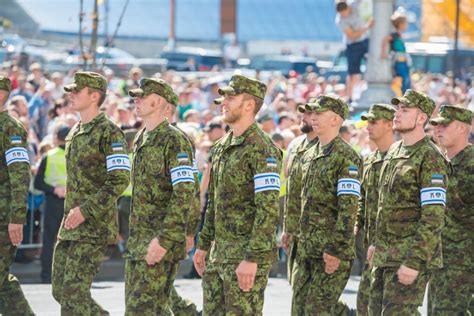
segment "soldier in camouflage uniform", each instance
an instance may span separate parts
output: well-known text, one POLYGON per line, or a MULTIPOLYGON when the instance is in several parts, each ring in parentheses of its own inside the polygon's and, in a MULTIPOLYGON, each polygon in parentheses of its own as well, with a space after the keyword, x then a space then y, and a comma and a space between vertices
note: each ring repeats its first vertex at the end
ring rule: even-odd
MULTIPOLYGON (((379 186, 378 181, 382 164, 387 151, 394 142, 394 136, 392 131, 394 114, 396 110, 393 106, 385 104, 373 104, 367 115, 362 115, 361 119, 368 122, 367 128, 369 135, 369 139, 375 143, 377 149, 364 160, 364 164, 361 185, 361 195, 355 230, 355 234, 364 233, 363 242, 364 255, 366 254, 368 245, 372 244, 373 236, 375 232, 375 224, 377 212, 379 186)), ((359 285, 357 297, 357 315, 368 315, 368 309, 370 290, 370 276, 371 270, 366 262, 364 262, 364 267, 359 285)))
POLYGON ((27 197, 30 178, 29 169, 29 157, 26 149, 27 143, 27 132, 21 123, 10 116, 3 107, 8 99, 11 89, 11 80, 0 75, 0 193, 0 314, 7 315, 34 315, 26 300, 16 277, 8 272, 14 259, 17 246, 21 244, 23 237, 23 226, 26 220, 27 197))
POLYGON ((200 235, 194 262, 196 269, 203 277, 204 305, 203 314, 208 315, 261 315, 264 301, 264 293, 272 263, 276 258, 276 242, 275 233, 279 215, 279 201, 280 181, 279 174, 281 167, 282 154, 267 135, 256 125, 255 116, 263 104, 266 87, 261 81, 234 74, 228 86, 220 89, 219 93, 225 97, 222 104, 224 120, 232 130, 214 144, 213 150, 211 176, 209 187, 209 201, 204 226, 200 235), (210 255, 206 266, 205 257, 210 249, 210 255))
POLYGON ((354 257, 354 237, 353 232, 360 193, 360 175, 362 164, 360 156, 344 141, 339 136, 339 129, 344 120, 348 118, 349 110, 348 105, 340 99, 328 96, 321 96, 313 103, 306 104, 306 109, 313 112, 312 118, 313 122, 312 127, 319 140, 318 144, 309 149, 303 156, 303 167, 301 213, 299 238, 295 266, 293 270, 293 286, 292 315, 337 315, 346 307, 337 303, 350 275, 351 263, 354 257))
POLYGON ((140 83, 140 87, 129 92, 130 96, 135 98, 137 116, 143 119, 145 128, 139 132, 135 140, 132 169, 132 202, 130 222, 130 229, 125 276, 126 315, 163 315, 168 311, 170 293, 176 274, 179 260, 185 257, 185 244, 187 217, 193 210, 193 200, 195 196, 195 176, 193 172, 192 161, 193 156, 190 143, 177 128, 172 126, 164 115, 168 108, 177 106, 177 96, 166 82, 160 79, 151 79, 143 78, 140 83))
MULTIPOLYGON (((312 128, 311 111, 306 111, 305 105, 300 105, 297 110, 303 114, 301 125, 301 130, 305 135, 297 140, 288 155, 287 171, 287 187, 286 198, 284 206, 284 219, 282 241, 282 245, 288 255, 288 263, 287 274, 291 285, 291 279, 295 256, 296 256, 300 216, 301 212, 301 181, 303 172, 301 159, 306 151, 317 144, 318 139, 312 128)), ((312 103, 316 101, 312 99, 308 101, 312 103)))
POLYGON ((59 232, 53 260, 52 286, 53 296, 61 306, 61 315, 89 315, 108 314, 92 299, 90 291, 91 283, 100 266, 101 260, 105 254, 108 243, 115 240, 117 235, 116 202, 121 193, 126 189, 129 183, 130 164, 123 132, 98 109, 106 97, 107 81, 103 76, 92 72, 76 72, 73 83, 64 87, 65 91, 69 93, 72 109, 79 112, 81 119, 71 130, 66 139, 66 157, 67 179, 64 216, 59 232))
POLYGON ((433 100, 421 93, 408 89, 403 96, 392 99, 392 104, 398 106, 394 120, 394 130, 400 133, 402 140, 392 145, 386 155, 380 173, 379 186, 380 190, 375 235, 367 255, 369 264, 373 265, 369 306, 369 315, 418 315, 417 307, 421 306, 431 269, 442 267, 441 242, 441 231, 444 224, 446 198, 447 163, 443 156, 424 132, 424 128, 435 107, 433 100))
MULTIPOLYGON (((429 297, 430 315, 467 315, 474 292, 474 189, 474 146, 468 143, 469 135, 474 114, 470 110, 457 106, 442 106, 438 117, 430 121, 435 127, 435 133, 441 146, 447 150, 447 155, 450 161, 452 170, 447 183, 447 199, 446 220, 442 235, 443 268, 434 272, 430 280, 429 297)), ((474 314, 472 308, 469 313, 474 314)))

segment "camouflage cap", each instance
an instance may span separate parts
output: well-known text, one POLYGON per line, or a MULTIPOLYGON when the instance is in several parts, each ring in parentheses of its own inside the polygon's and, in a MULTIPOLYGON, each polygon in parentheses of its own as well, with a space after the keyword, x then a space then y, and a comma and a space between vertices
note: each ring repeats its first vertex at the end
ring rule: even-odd
POLYGON ((320 113, 328 111, 332 111, 340 116, 345 120, 349 117, 349 108, 348 104, 339 98, 330 96, 322 95, 316 99, 309 100, 316 102, 307 103, 305 106, 306 111, 311 111, 315 112, 320 113))
POLYGON ((392 121, 394 117, 396 110, 392 105, 386 104, 373 104, 370 108, 368 113, 364 115, 361 116, 361 119, 365 121, 375 121, 381 119, 385 119, 389 121, 392 121))
POLYGON ((140 87, 136 89, 129 90, 129 95, 132 97, 145 97, 153 93, 154 93, 164 98, 167 102, 176 106, 178 105, 178 97, 169 84, 165 80, 157 78, 144 78, 140 80, 140 87))
POLYGON ((459 105, 445 105, 440 108, 439 116, 435 118, 430 120, 431 125, 447 125, 455 120, 471 125, 473 118, 473 112, 470 110, 459 105))
POLYGON ((11 81, 10 79, 6 77, 0 76, 0 90, 6 91, 9 92, 11 91, 11 81))
POLYGON ((402 97, 396 97, 391 100, 392 105, 397 105, 402 104, 406 107, 414 107, 418 108, 429 116, 431 116, 435 108, 435 103, 430 97, 423 93, 414 90, 408 89, 402 97))
POLYGON ((305 113, 306 111, 306 106, 307 104, 311 104, 317 102, 317 98, 310 98, 306 104, 302 104, 298 105, 297 110, 301 113, 305 113))
POLYGON ((233 75, 230 81, 228 86, 221 88, 219 88, 218 93, 223 96, 226 95, 237 95, 243 93, 247 93, 251 95, 255 96, 261 99, 264 99, 266 91, 266 86, 264 83, 253 78, 246 77, 241 75, 233 75))
POLYGON ((74 82, 71 84, 65 86, 64 89, 67 92, 77 92, 81 90, 86 87, 93 88, 106 93, 108 84, 106 78, 98 73, 92 72, 76 72, 74 75, 74 82))
POLYGON ((224 99, 224 97, 218 97, 220 98, 216 98, 213 102, 215 103, 213 104, 220 105, 223 103, 224 99))

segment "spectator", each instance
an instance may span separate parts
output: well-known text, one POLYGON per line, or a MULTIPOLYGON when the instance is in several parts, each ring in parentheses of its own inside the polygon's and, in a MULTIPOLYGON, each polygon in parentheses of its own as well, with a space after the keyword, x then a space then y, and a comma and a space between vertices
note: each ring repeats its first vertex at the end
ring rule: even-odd
POLYGON ((361 0, 356 0, 351 3, 344 1, 337 1, 336 8, 337 13, 336 20, 337 25, 343 33, 346 46, 346 53, 348 64, 348 77, 346 89, 346 94, 351 102, 353 89, 359 82, 361 78, 361 62, 367 52, 368 54, 368 32, 375 22, 371 19, 365 24, 360 15, 358 6, 361 0))

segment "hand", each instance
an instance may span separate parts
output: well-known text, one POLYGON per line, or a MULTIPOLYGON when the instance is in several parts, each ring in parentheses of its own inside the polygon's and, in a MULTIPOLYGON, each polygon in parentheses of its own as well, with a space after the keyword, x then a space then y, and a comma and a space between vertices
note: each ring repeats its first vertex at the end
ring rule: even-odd
POLYGON ((334 256, 332 256, 326 253, 323 254, 323 259, 325 263, 325 273, 330 274, 334 273, 338 268, 340 264, 340 259, 334 256))
POLYGON ((375 22, 373 18, 370 18, 367 23, 366 27, 369 29, 373 27, 375 22))
POLYGON ((82 214, 79 207, 74 207, 76 208, 71 209, 65 221, 65 225, 64 225, 66 230, 71 230, 76 228, 85 221, 85 219, 82 214))
POLYGON ((18 246, 21 244, 23 237, 23 224, 17 224, 11 223, 9 224, 8 225, 8 229, 9 237, 11 242, 14 246, 18 246))
POLYGON ((153 265, 160 262, 167 252, 167 250, 160 245, 158 239, 155 237, 150 241, 145 259, 148 265, 153 265))
POLYGON ((66 193, 66 188, 64 187, 55 187, 54 190, 54 194, 59 198, 64 198, 66 193))
POLYGON ((359 227, 358 226, 354 226, 353 233, 355 237, 357 235, 359 231, 359 227))
POLYGON ((201 277, 202 277, 203 274, 205 270, 205 259, 207 252, 203 250, 199 249, 197 249, 193 257, 193 262, 196 270, 201 277))
POLYGON ((405 285, 410 285, 414 282, 417 277, 419 273, 419 271, 409 268, 403 265, 401 265, 397 272, 399 282, 405 285))
POLYGON ((186 252, 188 253, 193 249, 194 245, 194 236, 192 235, 188 236, 186 236, 186 252))
POLYGON ((245 292, 249 292, 253 287, 254 286, 255 278, 257 270, 257 263, 252 262, 244 260, 243 260, 239 265, 236 270, 236 272, 240 289, 245 292))
POLYGON ((375 246, 371 246, 373 245, 369 246, 367 254, 367 260, 369 264, 369 267, 372 267, 373 263, 373 258, 375 251, 375 246))
POLYGON ((292 240, 292 235, 288 234, 289 233, 284 232, 281 237, 281 243, 282 247, 287 254, 288 254, 289 248, 289 246, 292 240))

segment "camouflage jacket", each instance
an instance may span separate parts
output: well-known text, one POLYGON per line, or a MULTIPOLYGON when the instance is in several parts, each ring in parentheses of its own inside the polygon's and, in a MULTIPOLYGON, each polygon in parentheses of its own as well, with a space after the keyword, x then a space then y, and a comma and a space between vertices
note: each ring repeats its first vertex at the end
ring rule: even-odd
POLYGON ((193 208, 187 218, 186 231, 186 236, 193 236, 197 233, 201 219, 201 214, 200 191, 200 186, 198 178, 198 172, 199 172, 197 164, 196 155, 196 148, 194 140, 183 130, 178 127, 175 123, 169 124, 174 127, 182 133, 182 134, 187 140, 192 149, 192 154, 193 172, 195 176, 195 195, 193 204, 193 208))
POLYGON ((300 223, 300 236, 297 256, 306 259, 314 258, 321 259, 324 252, 343 260, 351 260, 354 256, 354 240, 353 231, 358 205, 358 200, 360 196, 360 175, 362 164, 360 157, 341 137, 337 137, 328 144, 322 147, 319 143, 306 152, 303 158, 303 170, 305 170, 302 181, 302 211, 300 223))
POLYGON ((193 203, 195 196, 195 175, 192 168, 192 149, 188 141, 179 130, 171 125, 165 120, 153 130, 147 133, 144 129, 137 134, 134 145, 134 151, 132 167, 132 202, 130 220, 130 236, 127 243, 128 252, 127 257, 131 259, 140 260, 145 257, 149 243, 153 238, 157 238, 161 246, 168 250, 164 260, 175 261, 185 258, 185 238, 187 217, 193 209, 193 203))
POLYGON ((210 256, 211 262, 235 263, 245 260, 260 263, 269 263, 276 259, 276 248, 275 231, 277 226, 279 214, 279 192, 280 188, 279 173, 281 169, 282 153, 273 143, 269 137, 254 122, 241 136, 233 137, 232 131, 216 142, 213 148, 212 165, 209 188, 209 197, 204 226, 201 233, 198 248, 203 250, 207 250, 212 247, 210 256))
POLYGON ((470 269, 474 268, 474 168, 474 145, 470 145, 451 159, 452 172, 448 180, 446 220, 445 227, 442 232, 443 254, 443 263, 448 266, 453 265, 470 269))
POLYGON ((413 145, 404 147, 402 141, 393 144, 388 151, 381 170, 379 201, 374 242, 376 248, 373 261, 374 266, 398 266, 403 265, 416 270, 442 266, 441 241, 441 231, 444 225, 446 196, 447 162, 428 136, 413 145))
POLYGON ((379 183, 380 171, 383 164, 385 153, 382 153, 377 150, 370 154, 364 161, 361 185, 361 198, 359 201, 359 208, 357 216, 356 226, 361 229, 362 227, 365 233, 364 244, 367 248, 372 243, 375 232, 375 227, 379 194, 379 183))
POLYGON ((30 182, 29 163, 29 159, 26 147, 27 145, 27 132, 21 123, 10 116, 7 111, 0 111, 0 213, 0 234, 7 231, 6 227, 9 223, 24 224, 26 220, 27 200, 28 187, 30 182))
POLYGON ((298 235, 299 229, 299 223, 301 212, 301 200, 302 178, 303 174, 302 165, 302 157, 307 150, 317 144, 318 140, 317 137, 309 142, 305 136, 300 143, 295 145, 288 155, 288 162, 287 166, 288 172, 286 197, 284 207, 284 232, 294 236, 298 235))
POLYGON ((66 139, 66 145, 65 149, 66 159, 67 179, 65 203, 65 213, 58 237, 63 240, 72 240, 99 243, 115 242, 117 232, 116 209, 116 201, 129 184, 130 163, 126 148, 127 148, 123 133, 119 128, 102 113, 86 124, 79 122, 71 130, 66 139), (70 210, 76 207, 80 207, 81 212, 85 219, 83 223, 73 230, 65 230, 64 222, 70 210))

